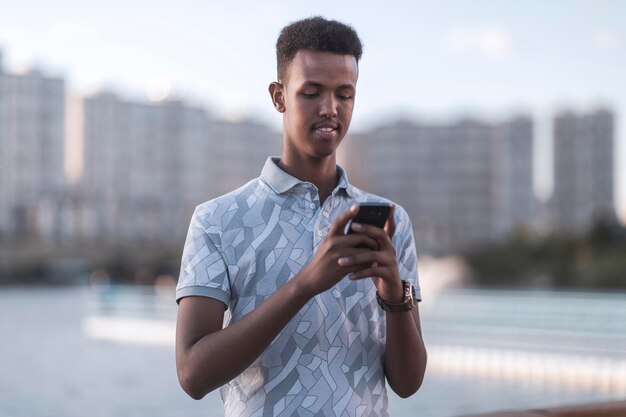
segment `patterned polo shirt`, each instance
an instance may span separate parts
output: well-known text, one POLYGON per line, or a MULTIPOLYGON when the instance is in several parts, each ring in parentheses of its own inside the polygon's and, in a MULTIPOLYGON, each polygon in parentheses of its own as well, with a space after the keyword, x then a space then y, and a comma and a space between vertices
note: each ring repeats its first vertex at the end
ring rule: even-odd
MULTIPOLYGON (((236 322, 255 309, 303 268, 313 256, 335 219, 356 203, 390 201, 365 192, 349 184, 344 170, 338 166, 339 181, 332 193, 321 206, 316 186, 289 175, 277 165, 279 158, 268 158, 260 176, 238 189, 198 206, 192 217, 183 253, 181 271, 176 293, 177 302, 185 296, 206 296, 222 301, 228 308, 225 314, 224 327, 236 322)), ((385 312, 377 305, 374 286, 370 278, 354 281, 344 278, 331 289, 315 296, 301 309, 261 355, 241 374, 220 389, 226 416, 340 416, 344 417, 387 416, 387 398, 383 365, 386 331, 385 312)), ((397 226, 392 241, 395 248, 400 276, 413 282, 419 299, 416 253, 411 223, 404 209, 396 205, 395 219, 397 226)))

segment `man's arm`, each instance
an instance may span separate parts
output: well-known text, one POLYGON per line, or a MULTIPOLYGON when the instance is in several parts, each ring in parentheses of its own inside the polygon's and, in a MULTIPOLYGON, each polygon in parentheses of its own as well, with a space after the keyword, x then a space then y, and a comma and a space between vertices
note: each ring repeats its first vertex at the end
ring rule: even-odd
MULTIPOLYGON (((403 398, 408 397, 416 392, 422 384, 426 368, 427 354, 422 336, 419 312, 419 305, 416 304, 412 311, 400 313, 386 312, 386 345, 384 361, 386 376, 389 384, 396 394, 403 398)), ((385 229, 389 238, 393 237, 396 227, 393 215, 395 211, 395 205, 385 229)), ((395 263, 397 268, 397 259, 395 263)))
MULTIPOLYGON (((422 338, 418 307, 417 304, 411 312, 386 312, 386 344, 384 360, 385 374, 390 386, 396 394, 404 398, 408 397, 417 391, 421 385, 425 373, 426 363, 426 351, 422 338)), ((396 227, 394 218, 395 206, 393 206, 384 229, 369 225, 353 224, 353 228, 358 232, 369 235, 378 242, 377 249, 339 260, 342 265, 365 264, 370 266, 353 273, 350 279, 360 279, 371 277, 380 296, 385 300, 391 302, 401 302, 403 298, 403 290, 395 250, 391 241, 396 227)))
POLYGON ((417 304, 412 311, 401 313, 386 312, 386 345, 384 361, 386 376, 390 386, 397 395, 404 398, 408 397, 416 392, 421 386, 425 373, 427 358, 426 350, 421 335, 421 329, 418 308, 417 304))
POLYGON ((308 300, 305 291, 298 285, 299 281, 294 279, 288 282, 257 308, 240 320, 223 329, 224 304, 220 301, 206 297, 185 297, 180 302, 177 322, 176 341, 176 358, 179 381, 184 390, 194 399, 201 399, 209 392, 230 381, 242 372, 258 357, 298 311, 308 300))
POLYGON ((364 234, 343 235, 343 230, 348 221, 358 212, 358 208, 352 208, 337 219, 324 239, 314 257, 296 276, 280 288, 258 307, 243 318, 223 329, 224 304, 220 301, 204 297, 184 297, 180 302, 177 322, 176 343, 176 359, 178 376, 182 387, 193 398, 198 399, 236 377, 254 362, 300 309, 315 295, 332 287, 343 277, 349 273, 362 269, 365 265, 342 266, 336 261, 342 257, 355 255, 366 251, 355 246, 377 247, 377 243, 370 237, 364 234))

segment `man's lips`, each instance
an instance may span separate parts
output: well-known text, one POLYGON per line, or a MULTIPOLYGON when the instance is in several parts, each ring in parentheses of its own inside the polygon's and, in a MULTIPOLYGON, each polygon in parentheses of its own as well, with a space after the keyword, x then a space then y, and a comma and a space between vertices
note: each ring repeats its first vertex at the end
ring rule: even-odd
POLYGON ((324 138, 334 138, 338 129, 338 124, 330 122, 325 122, 314 125, 313 130, 320 136, 324 138))

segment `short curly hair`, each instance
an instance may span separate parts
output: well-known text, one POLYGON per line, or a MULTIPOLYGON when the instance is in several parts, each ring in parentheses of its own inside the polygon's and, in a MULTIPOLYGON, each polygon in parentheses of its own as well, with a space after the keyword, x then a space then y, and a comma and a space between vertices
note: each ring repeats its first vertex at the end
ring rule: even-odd
POLYGON ((315 51, 330 52, 346 55, 353 55, 358 63, 362 54, 363 46, 355 30, 350 26, 335 20, 328 20, 320 16, 316 16, 293 22, 283 28, 276 43, 278 81, 284 81, 288 66, 299 50, 303 49, 315 51))

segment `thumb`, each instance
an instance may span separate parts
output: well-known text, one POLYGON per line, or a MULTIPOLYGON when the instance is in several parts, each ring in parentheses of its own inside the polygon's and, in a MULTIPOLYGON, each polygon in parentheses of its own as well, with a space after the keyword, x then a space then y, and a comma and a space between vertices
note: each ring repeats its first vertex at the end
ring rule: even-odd
POLYGON ((359 209, 358 205, 354 205, 344 213, 338 218, 335 221, 331 227, 328 234, 331 235, 344 235, 344 230, 348 222, 358 213, 359 209))

